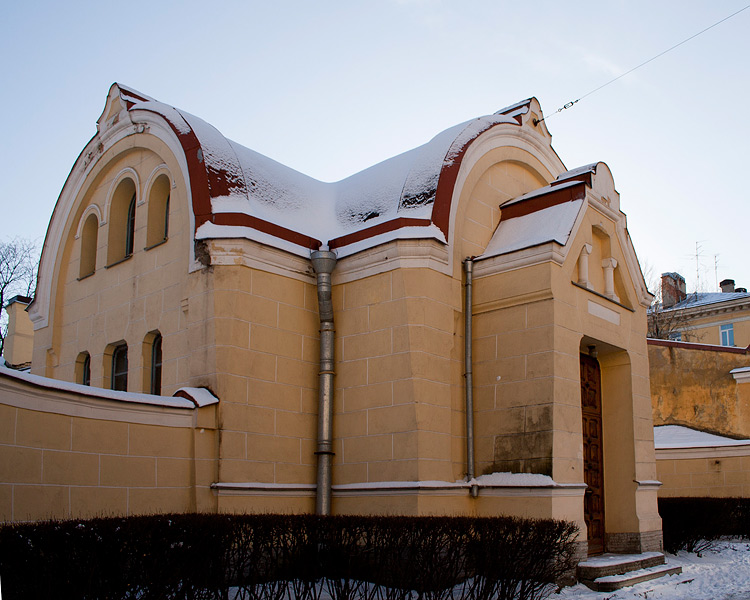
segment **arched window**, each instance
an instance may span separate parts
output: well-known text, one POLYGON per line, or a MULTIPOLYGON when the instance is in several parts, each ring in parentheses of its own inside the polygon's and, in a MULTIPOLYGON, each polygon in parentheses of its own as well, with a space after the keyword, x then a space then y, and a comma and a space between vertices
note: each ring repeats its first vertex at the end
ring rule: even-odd
POLYGON ((170 181, 167 175, 163 174, 158 176, 151 187, 148 200, 147 250, 166 241, 168 236, 169 218, 170 188, 170 181))
POLYGON ((91 378, 91 364, 89 352, 83 352, 78 355, 75 368, 76 380, 77 383, 89 386, 91 378))
POLYGON ((81 243, 79 273, 79 278, 84 278, 94 273, 96 266, 97 240, 99 222, 96 215, 92 213, 86 219, 83 226, 80 237, 81 243))
POLYGON ((109 213, 109 219, 107 261, 108 267, 125 259, 132 255, 134 248, 136 205, 136 189, 134 181, 129 178, 125 178, 118 185, 112 197, 109 213))
POLYGON ((152 350, 151 373, 151 388, 150 393, 156 395, 161 395, 162 354, 162 338, 159 334, 153 343, 152 350))
POLYGON ((128 363, 127 349, 127 344, 123 343, 116 346, 113 350, 112 354, 111 377, 111 390, 127 391, 128 363))
POLYGON ((126 230, 126 245, 125 256, 129 256, 133 254, 134 246, 135 220, 135 213, 136 197, 134 193, 128 207, 126 230))
POLYGON ((162 381, 162 337, 159 331, 152 331, 147 334, 143 343, 143 356, 144 372, 143 389, 151 394, 157 395, 161 395, 162 381))

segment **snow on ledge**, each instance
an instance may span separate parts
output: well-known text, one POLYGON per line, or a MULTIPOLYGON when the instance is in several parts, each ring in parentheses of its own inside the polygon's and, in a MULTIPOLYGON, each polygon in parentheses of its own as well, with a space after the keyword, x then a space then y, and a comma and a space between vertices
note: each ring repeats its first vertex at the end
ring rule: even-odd
POLYGON ((175 397, 185 398, 192 401, 198 408, 219 403, 219 399, 215 396, 207 388, 187 387, 181 387, 172 395, 175 397))
POLYGON ((708 433, 682 426, 672 425, 654 426, 654 441, 656 449, 705 448, 728 446, 750 446, 750 439, 738 440, 708 433))
POLYGON ((17 371, 0 364, 0 378, 6 377, 51 390, 56 390, 96 398, 132 404, 148 405, 184 409, 194 409, 200 405, 190 399, 177 397, 157 396, 143 393, 125 392, 93 387, 54 379, 17 371))

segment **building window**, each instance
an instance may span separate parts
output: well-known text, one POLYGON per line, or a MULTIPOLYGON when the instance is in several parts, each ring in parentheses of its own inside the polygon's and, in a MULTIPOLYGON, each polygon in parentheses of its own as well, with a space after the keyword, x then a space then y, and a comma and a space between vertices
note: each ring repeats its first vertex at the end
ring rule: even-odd
POLYGON ((156 395, 161 395, 162 356, 162 339, 161 335, 157 333, 153 341, 151 351, 150 387, 150 393, 156 395))
POLYGON ((90 386, 91 372, 91 364, 89 352, 83 352, 78 355, 76 362, 76 382, 80 384, 90 386))
POLYGON ((733 324, 720 325, 721 346, 734 346, 734 339, 733 324))
POLYGON ((90 214, 85 222, 80 236, 81 242, 79 272, 79 278, 84 278, 94 273, 96 266, 97 240, 98 230, 98 220, 95 214, 90 214))
POLYGON ((163 342, 161 334, 157 329, 148 333, 143 340, 142 349, 143 371, 142 388, 144 392, 156 395, 161 395, 162 391, 162 366, 163 362, 162 355, 163 342))
POLYGON ((111 379, 111 390, 127 391, 128 363, 127 349, 127 344, 120 344, 113 349, 112 356, 111 379))
POLYGON ((133 254, 134 244, 135 222, 135 215, 136 197, 134 193, 128 207, 126 230, 126 244, 125 257, 129 256, 133 254))
POLYGON ((157 177, 150 189, 148 203, 148 221, 146 247, 148 249, 163 243, 167 240, 169 224, 170 184, 170 178, 163 174, 157 177))
POLYGON ((109 209, 109 221, 107 247, 107 261, 108 267, 127 258, 133 254, 135 233, 136 201, 136 187, 134 181, 129 178, 125 178, 118 185, 112 197, 109 209))

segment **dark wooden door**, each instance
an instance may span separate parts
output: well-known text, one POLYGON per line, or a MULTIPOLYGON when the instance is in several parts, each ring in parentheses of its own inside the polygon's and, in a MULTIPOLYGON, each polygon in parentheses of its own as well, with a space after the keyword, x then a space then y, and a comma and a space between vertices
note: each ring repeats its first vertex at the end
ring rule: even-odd
POLYGON ((588 532, 588 555, 599 554, 604 551, 604 491, 601 394, 601 377, 599 365, 596 359, 582 354, 580 358, 582 421, 584 461, 584 480, 587 485, 584 502, 584 516, 588 532))

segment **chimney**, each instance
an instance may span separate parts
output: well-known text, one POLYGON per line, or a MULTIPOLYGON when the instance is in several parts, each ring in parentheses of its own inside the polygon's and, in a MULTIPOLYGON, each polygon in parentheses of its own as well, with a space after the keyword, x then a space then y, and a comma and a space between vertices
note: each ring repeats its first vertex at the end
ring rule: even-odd
POLYGON ((735 292, 735 281, 732 279, 725 279, 720 282, 720 286, 722 293, 731 293, 735 292))
POLYGON ((3 356, 10 367, 15 368, 23 368, 29 366, 32 360, 34 332, 31 320, 25 310, 31 302, 31 298, 23 296, 13 296, 5 307, 9 317, 7 334, 4 340, 3 349, 3 356))
POLYGON ((663 273, 661 277, 661 290, 662 304, 663 308, 669 308, 682 301, 687 297, 685 279, 677 273, 673 272, 663 273))

